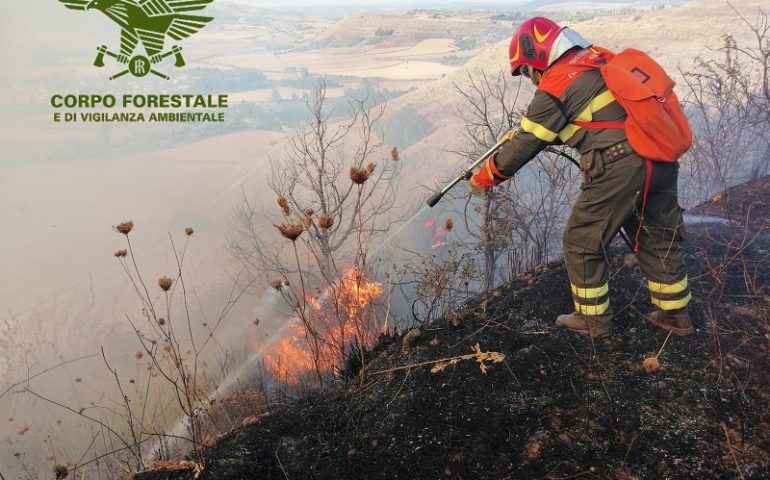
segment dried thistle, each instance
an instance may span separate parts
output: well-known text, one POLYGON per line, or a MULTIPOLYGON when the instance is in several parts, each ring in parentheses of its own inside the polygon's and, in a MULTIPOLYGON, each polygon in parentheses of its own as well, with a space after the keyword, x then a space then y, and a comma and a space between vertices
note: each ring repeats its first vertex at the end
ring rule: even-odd
POLYGON ((415 341, 422 336, 422 331, 418 328, 414 328, 407 333, 402 339, 401 352, 405 355, 409 353, 415 341))
POLYGON ((453 327, 458 327, 461 323, 461 319, 459 314, 453 310, 449 310, 446 315, 446 318, 453 327))
POLYGON ((61 480, 65 479, 69 477, 69 471, 67 466, 63 465, 57 465, 54 467, 54 471, 55 479, 57 480, 61 480))
POLYGON ((350 172, 350 177, 353 182, 360 185, 367 181, 369 177, 369 173, 364 169, 360 169, 355 167, 351 167, 350 172))
POLYGON ((307 216, 303 218, 302 223, 303 224, 305 228, 309 228, 312 224, 312 218, 309 216, 307 216))
POLYGON ((331 228, 334 224, 334 218, 328 215, 321 215, 318 220, 318 222, 319 226, 323 229, 327 229, 331 228))
POLYGON ((391 155, 391 159, 395 162, 399 161, 399 157, 400 157, 397 147, 393 147, 393 148, 390 153, 391 155))
POLYGON ((625 267, 630 269, 634 269, 638 267, 639 263, 637 255, 633 254, 627 254, 624 258, 624 265, 625 267))
POLYGON ((164 276, 165 277, 161 277, 158 281, 158 286, 164 291, 168 291, 171 287, 173 283, 173 280, 169 278, 164 276))
POLYGON ((288 202, 286 198, 282 196, 280 196, 276 199, 278 204, 282 210, 284 215, 287 216, 290 214, 290 208, 288 202))
POLYGON ((115 252, 114 256, 118 258, 122 258, 127 256, 127 250, 123 249, 124 250, 119 250, 115 252))
POLYGON ((188 236, 192 236, 194 232, 193 228, 189 227, 188 226, 185 230, 185 234, 188 236))
POLYGON ((275 290, 280 291, 282 290, 283 286, 283 281, 279 279, 271 282, 271 285, 275 290))
POLYGON ((376 167, 377 166, 373 163, 369 163, 366 168, 366 172, 370 175, 372 175, 376 167))
POLYGON ((441 372, 449 366, 457 364, 462 361, 467 360, 474 360, 479 363, 479 367, 482 373, 486 374, 489 368, 486 362, 498 363, 504 361, 505 355, 498 352, 483 352, 478 343, 472 348, 474 353, 458 356, 433 360, 402 366, 375 372, 371 375, 383 374, 387 374, 398 371, 405 370, 428 365, 433 365, 431 373, 441 372))
POLYGON ((301 234, 304 230, 304 226, 300 223, 295 223, 293 224, 289 224, 273 225, 278 229, 282 236, 294 242, 301 234))
POLYGON ((315 213, 313 208, 307 208, 305 212, 307 216, 311 216, 315 213))
POLYGON ((454 224, 451 218, 446 220, 444 225, 444 229, 448 232, 452 230, 454 226, 454 224))
POLYGON ((652 357, 649 357, 644 360, 642 364, 644 370, 648 373, 652 373, 657 372, 660 368, 660 363, 656 355, 652 357))
POLYGON ((129 220, 129 221, 121 223, 115 227, 118 232, 122 234, 127 235, 131 232, 134 226, 133 222, 129 220))

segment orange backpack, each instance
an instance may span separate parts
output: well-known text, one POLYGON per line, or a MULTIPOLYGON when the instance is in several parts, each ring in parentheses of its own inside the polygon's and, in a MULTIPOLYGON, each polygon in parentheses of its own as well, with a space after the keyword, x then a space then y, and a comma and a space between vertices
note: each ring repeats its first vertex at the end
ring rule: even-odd
POLYGON ((658 63, 645 53, 634 49, 627 49, 615 55, 607 51, 602 52, 607 61, 596 63, 606 84, 618 103, 627 112, 627 119, 623 122, 574 122, 575 125, 588 128, 623 128, 632 147, 639 156, 650 160, 666 162, 674 162, 689 149, 692 143, 692 132, 686 117, 673 90, 675 83, 658 63))

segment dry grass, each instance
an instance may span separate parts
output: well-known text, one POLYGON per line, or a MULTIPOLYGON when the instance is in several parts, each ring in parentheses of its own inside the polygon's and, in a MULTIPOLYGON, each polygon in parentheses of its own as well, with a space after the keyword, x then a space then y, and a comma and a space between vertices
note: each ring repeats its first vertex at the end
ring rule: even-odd
POLYGON ((386 374, 398 371, 406 370, 423 366, 432 365, 431 373, 438 373, 450 366, 455 365, 463 361, 468 361, 472 360, 478 362, 481 373, 486 374, 489 368, 488 363, 499 363, 505 360, 505 355, 498 352, 484 352, 478 343, 472 348, 473 353, 465 355, 451 357, 416 363, 374 372, 370 372, 370 375, 375 375, 386 374))

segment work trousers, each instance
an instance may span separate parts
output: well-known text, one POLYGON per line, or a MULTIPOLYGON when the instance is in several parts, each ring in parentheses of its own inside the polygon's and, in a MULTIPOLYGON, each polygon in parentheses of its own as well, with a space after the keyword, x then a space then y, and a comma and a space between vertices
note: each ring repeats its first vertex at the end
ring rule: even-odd
POLYGON ((581 191, 567 224, 564 236, 564 257, 570 281, 576 311, 584 315, 612 316, 609 298, 608 269, 608 246, 622 227, 634 244, 638 237, 638 259, 640 268, 647 278, 653 305, 663 310, 674 310, 686 307, 691 298, 681 244, 684 238, 683 211, 678 203, 677 192, 678 163, 652 162, 650 184, 643 213, 642 208, 646 174, 645 160, 636 155, 626 141, 600 152, 595 151, 583 156, 580 166, 584 177, 581 191))

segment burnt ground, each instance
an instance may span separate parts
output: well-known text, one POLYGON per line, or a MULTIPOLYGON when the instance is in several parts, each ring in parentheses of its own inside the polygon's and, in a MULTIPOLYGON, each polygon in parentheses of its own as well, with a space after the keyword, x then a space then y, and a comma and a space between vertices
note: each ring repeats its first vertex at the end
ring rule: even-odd
POLYGON ((728 189, 710 200, 692 209, 692 213, 715 216, 730 219, 739 224, 749 224, 756 228, 770 227, 770 176, 766 176, 757 180, 728 189))
MULTIPOLYGON (((368 383, 360 390, 355 380, 277 406, 255 423, 229 433, 207 451, 202 479, 616 479, 770 479, 770 240, 762 228, 770 219, 767 178, 694 209, 699 213, 740 212, 745 201, 754 207, 763 202, 764 214, 741 215, 743 223, 689 225, 687 247, 688 267, 694 299, 691 310, 698 331, 688 338, 671 336, 660 355, 661 370, 647 374, 641 363, 660 349, 668 335, 645 321, 644 315, 652 310, 641 272, 623 265, 624 250, 617 248, 612 259, 612 299, 616 314, 613 339, 593 342, 553 326, 556 315, 572 310, 566 271, 561 263, 551 264, 498 289, 488 300, 474 300, 455 318, 426 325, 407 353, 402 352, 402 337, 384 338, 370 356, 368 383), (372 372, 471 353, 477 343, 482 350, 505 354, 503 363, 489 364, 485 375, 476 361, 461 361, 433 374, 430 365, 376 375, 372 372)), ((136 479, 193 478, 183 472, 174 474, 137 474, 136 479)))

